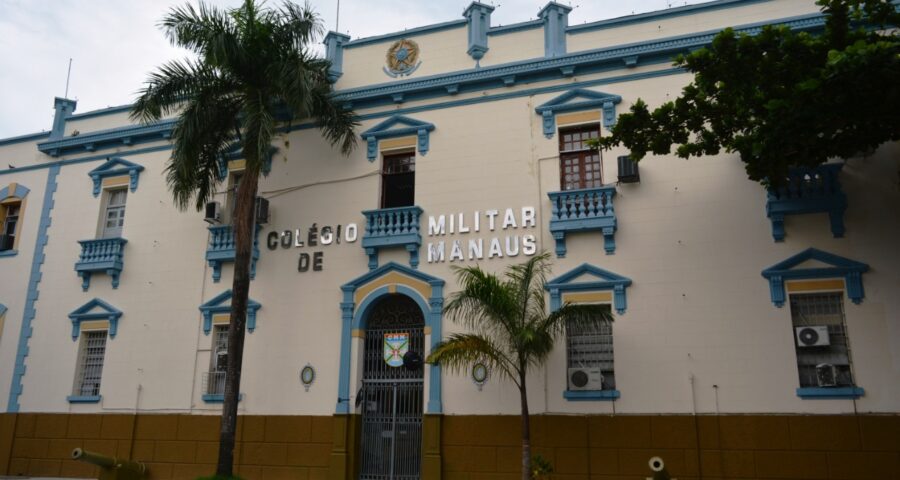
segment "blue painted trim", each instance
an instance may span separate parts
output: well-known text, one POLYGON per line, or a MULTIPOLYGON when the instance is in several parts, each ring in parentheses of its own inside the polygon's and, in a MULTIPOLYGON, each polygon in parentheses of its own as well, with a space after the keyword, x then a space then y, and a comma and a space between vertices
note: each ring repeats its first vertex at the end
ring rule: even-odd
POLYGON ((2 317, 6 312, 8 310, 7 307, 2 304, 0 304, 0 317, 2 317))
POLYGON ((843 278, 848 296, 855 305, 861 303, 864 297, 864 291, 862 281, 862 274, 868 271, 869 265, 813 248, 810 248, 801 252, 765 269, 761 272, 762 276, 769 280, 771 300, 778 307, 782 307, 786 301, 785 284, 786 280, 809 279, 843 278), (824 268, 793 268, 798 265, 809 260, 815 260, 833 266, 824 268))
POLYGON ((773 0, 718 0, 698 4, 675 7, 663 10, 648 12, 609 19, 568 27, 567 33, 574 35, 604 29, 620 27, 631 24, 660 20, 704 12, 737 7, 762 2, 768 2, 773 0))
POLYGON ((569 232, 600 231, 604 238, 604 249, 607 255, 615 254, 615 233, 617 229, 617 219, 615 212, 613 200, 616 194, 616 188, 612 186, 554 192, 547 192, 552 208, 549 229, 555 239, 555 252, 558 258, 564 258, 567 252, 566 237, 569 232), (585 205, 577 209, 575 205, 585 205))
POLYGON ((148 125, 132 125, 61 138, 51 138, 46 142, 38 144, 38 151, 54 157, 63 155, 90 152, 102 149, 127 147, 141 143, 166 141, 170 139, 176 120, 169 119, 148 125))
POLYGON ((519 32, 529 30, 541 28, 543 27, 543 20, 531 20, 533 21, 528 21, 510 24, 510 25, 491 27, 486 35, 490 36, 496 36, 519 32))
POLYGON ((54 203, 54 194, 57 188, 57 177, 61 167, 57 164, 49 167, 43 201, 41 215, 29 278, 28 287, 17 349, 15 364, 12 377, 7 410, 9 412, 18 412, 20 408, 18 401, 23 389, 23 380, 26 370, 25 359, 29 353, 28 342, 33 333, 32 322, 36 314, 35 305, 39 295, 38 288, 42 277, 41 268, 45 258, 44 250, 48 242, 48 230, 52 222, 51 213, 54 203))
POLYGON ((17 183, 14 191, 10 193, 8 185, 0 189, 0 201, 13 197, 20 199, 24 199, 31 190, 24 186, 17 183))
MULTIPOLYGON (((233 234, 233 227, 230 225, 212 225, 208 227, 210 233, 205 258, 212 269, 212 278, 215 284, 220 282, 223 264, 227 262, 234 262, 236 257, 236 252, 233 234)), ((256 267, 258 259, 260 255, 259 244, 259 232, 263 229, 261 225, 257 224, 251 252, 250 279, 255 279, 256 267)))
POLYGON ((80 333, 80 325, 82 321, 99 320, 109 320, 109 337, 114 339, 117 333, 118 322, 123 314, 123 312, 104 301, 97 298, 95 298, 68 314, 72 324, 72 337, 73 341, 77 339, 80 333), (99 308, 102 311, 92 311, 99 308))
MULTIPOLYGON (((203 319, 203 330, 205 335, 209 335, 212 329, 212 315, 231 312, 231 306, 232 290, 229 289, 199 306, 203 319)), ((249 333, 253 333, 256 327, 257 311, 261 308, 261 304, 248 297, 246 315, 247 319, 246 323, 246 327, 249 333)))
POLYGON ((102 397, 101 395, 89 396, 71 395, 66 397, 66 398, 69 403, 99 403, 102 397))
POLYGON ((776 242, 783 241, 786 235, 784 221, 786 215, 817 213, 828 213, 833 237, 842 238, 845 231, 843 217, 848 205, 847 198, 842 189, 839 179, 839 174, 843 166, 842 163, 823 164, 813 168, 792 168, 789 173, 786 184, 779 188, 769 188, 767 192, 766 213, 771 222, 772 234, 776 242), (806 180, 813 177, 813 181, 806 180))
POLYGON ((0 146, 4 146, 38 140, 49 136, 51 132, 42 132, 38 133, 34 133, 5 138, 6 139, 0 139, 0 146))
POLYGON ((58 140, 64 135, 65 125, 67 120, 76 109, 77 101, 64 98, 56 97, 54 100, 54 107, 55 113, 51 131, 49 137, 50 140, 58 140))
POLYGON ((128 174, 130 191, 132 192, 136 191, 140 174, 144 170, 143 166, 126 160, 120 157, 112 157, 106 162, 92 170, 87 174, 93 179, 93 193, 94 197, 98 196, 101 190, 101 185, 104 178, 114 177, 128 174))
MULTIPOLYGON (((442 320, 444 280, 393 262, 389 262, 341 286, 344 300, 340 303, 342 314, 342 325, 340 349, 340 368, 336 414, 350 414, 350 372, 351 334, 354 329, 365 328, 365 321, 372 305, 383 296, 391 295, 388 286, 381 287, 368 294, 358 306, 354 304, 354 295, 357 289, 391 272, 397 272, 417 280, 427 282, 432 289, 432 295, 428 299, 422 298, 417 291, 404 285, 398 285, 395 292, 408 296, 418 304, 423 313, 426 326, 430 327, 432 339, 431 349, 435 347, 442 339, 442 320)), ((441 370, 439 365, 429 365, 430 379, 426 412, 430 414, 438 414, 442 412, 441 390, 441 370)))
MULTIPOLYGON (((99 154, 90 156, 67 160, 63 160, 20 167, 13 169, 0 170, 0 176, 11 174, 16 174, 25 171, 33 171, 51 168, 55 166, 66 166, 94 162, 100 160, 105 160, 110 156, 107 154, 99 154)), ((129 151, 127 155, 131 156, 168 150, 172 148, 172 144, 166 144, 129 151)))
POLYGON ((114 238, 105 238, 77 241, 81 246, 81 253, 79 259, 75 264, 74 269, 82 279, 82 289, 86 292, 89 288, 91 278, 94 273, 105 273, 110 276, 113 289, 117 289, 119 285, 119 279, 124 267, 124 247, 127 242, 125 238, 118 237, 114 238))
POLYGON ((535 112, 542 116, 543 126, 543 132, 546 138, 551 138, 555 135, 556 129, 555 116, 562 112, 585 110, 599 108, 603 110, 602 121, 604 127, 611 128, 615 123, 616 115, 614 107, 622 101, 621 96, 577 88, 575 88, 536 107, 535 112))
POLYGON ((69 122, 82 120, 96 117, 125 112, 129 112, 133 106, 132 104, 127 104, 125 105, 114 106, 71 115, 68 119, 69 122))
POLYGON ((418 153, 422 155, 426 155, 429 149, 429 142, 430 132, 435 129, 434 124, 399 115, 392 115, 392 116, 366 131, 361 134, 361 138, 367 142, 367 157, 371 163, 376 159, 378 151, 378 142, 382 139, 399 137, 409 135, 416 135, 418 153))
POLYGON ((474 60, 479 61, 489 49, 488 44, 488 32, 490 28, 490 18, 491 14, 494 10, 493 6, 474 1, 464 10, 463 15, 467 19, 468 35, 468 47, 467 52, 474 60))
POLYGON ((12 257, 17 255, 18 254, 18 250, 8 250, 4 251, 0 251, 0 258, 5 257, 12 257))
POLYGON ((550 305, 551 311, 557 311, 562 305, 561 298, 563 293, 579 291, 613 291, 613 305, 618 314, 624 314, 627 308, 626 288, 632 284, 631 279, 598 267, 585 263, 547 282, 545 287, 550 293, 550 305), (588 275, 601 279, 592 281, 576 280, 584 275, 588 275))
POLYGON ((620 398, 620 392, 617 390, 583 391, 571 391, 567 390, 563 392, 563 398, 569 401, 614 401, 620 398))
POLYGON ((538 12, 538 17, 542 20, 544 28, 544 45, 545 57, 550 58, 564 56, 566 53, 566 30, 568 26, 568 15, 572 7, 552 1, 538 12))
POLYGON ((461 19, 409 29, 400 32, 396 32, 353 40, 345 44, 343 48, 354 48, 381 42, 387 42, 406 38, 410 38, 414 36, 430 34, 452 29, 464 27, 468 24, 465 19, 461 19))
POLYGON ((865 392, 863 388, 859 387, 807 387, 795 389, 797 396, 806 399, 856 399, 864 396, 865 392))
MULTIPOLYGON (((206 403, 224 403, 224 394, 202 394, 202 401, 206 403)), ((238 400, 239 402, 243 400, 244 394, 240 392, 238 400)))

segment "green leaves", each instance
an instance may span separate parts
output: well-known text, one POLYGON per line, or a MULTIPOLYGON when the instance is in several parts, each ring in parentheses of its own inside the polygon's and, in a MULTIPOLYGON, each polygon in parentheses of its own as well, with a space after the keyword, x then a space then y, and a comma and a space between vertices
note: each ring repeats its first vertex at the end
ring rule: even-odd
POLYGON ((735 34, 731 29, 724 30, 715 37, 709 47, 677 58, 675 63, 695 75, 693 81, 683 89, 679 97, 652 110, 639 98, 626 114, 620 116, 610 135, 596 142, 596 147, 608 149, 621 144, 629 148, 632 159, 639 160, 648 154, 667 155, 675 148, 675 154, 683 158, 716 154, 722 150, 739 153, 750 179, 767 184, 780 182, 792 166, 815 166, 835 157, 847 157, 870 150, 887 141, 900 139, 900 117, 896 113, 900 107, 900 40, 896 34, 865 28, 900 21, 895 5, 881 0, 819 0, 827 19, 825 32, 820 36, 793 32, 782 26, 766 26, 755 36, 735 34))
POLYGON ((311 55, 307 46, 324 32, 320 19, 308 3, 302 7, 287 1, 280 9, 268 8, 251 0, 245 0, 240 7, 226 10, 200 2, 196 8, 190 4, 172 8, 159 25, 170 42, 196 54, 196 58, 167 62, 150 75, 132 109, 131 118, 148 124, 175 115, 172 158, 167 167, 167 180, 177 205, 183 209, 193 203, 198 210, 215 195, 220 161, 224 153, 240 146, 247 168, 258 173, 269 156, 274 139, 284 128, 283 122, 297 118, 315 120, 327 140, 346 154, 356 146, 354 113, 335 100, 328 77, 329 62, 311 55))

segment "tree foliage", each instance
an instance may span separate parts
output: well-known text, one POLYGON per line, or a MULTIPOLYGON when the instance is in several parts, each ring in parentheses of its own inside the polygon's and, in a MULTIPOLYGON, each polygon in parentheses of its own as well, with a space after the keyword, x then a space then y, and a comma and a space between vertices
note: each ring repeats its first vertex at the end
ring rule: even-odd
POLYGON ((433 349, 426 361, 439 364, 454 372, 462 372, 478 362, 482 362, 502 379, 511 381, 519 388, 522 411, 522 479, 530 480, 532 475, 532 459, 530 452, 529 416, 527 402, 527 372, 542 366, 569 323, 593 325, 613 319, 607 309, 599 305, 579 305, 566 303, 554 312, 547 312, 545 297, 546 278, 550 268, 548 253, 542 253, 523 263, 508 267, 502 278, 476 267, 455 268, 461 290, 451 295, 444 312, 451 320, 467 328, 469 333, 452 334, 433 349))
POLYGON ((729 28, 716 35, 710 46, 677 58, 674 64, 695 75, 693 81, 684 88, 680 96, 652 110, 639 98, 627 113, 620 116, 610 135, 595 143, 606 150, 620 144, 627 147, 633 160, 637 161, 649 154, 671 154, 673 146, 678 157, 714 155, 722 151, 739 153, 750 179, 767 184, 779 184, 793 166, 814 167, 834 157, 846 158, 872 151, 885 142, 900 139, 900 36, 891 26, 900 24, 900 16, 894 3, 887 0, 817 0, 825 16, 825 29, 819 34, 793 31, 786 26, 770 25, 753 35, 738 34, 729 28))

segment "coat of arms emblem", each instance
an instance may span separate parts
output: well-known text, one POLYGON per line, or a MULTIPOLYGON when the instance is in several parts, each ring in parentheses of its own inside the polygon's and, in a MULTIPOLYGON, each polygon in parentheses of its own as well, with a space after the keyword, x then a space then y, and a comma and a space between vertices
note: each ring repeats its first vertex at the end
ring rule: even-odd
POLYGON ((384 346, 383 357, 386 364, 391 367, 399 367, 403 366, 403 357, 409 350, 409 333, 386 333, 384 336, 384 346))
POLYGON ((386 56, 386 66, 383 71, 388 75, 395 78, 399 76, 411 75, 421 64, 419 60, 419 48, 416 42, 406 39, 401 39, 394 43, 388 50, 386 56))

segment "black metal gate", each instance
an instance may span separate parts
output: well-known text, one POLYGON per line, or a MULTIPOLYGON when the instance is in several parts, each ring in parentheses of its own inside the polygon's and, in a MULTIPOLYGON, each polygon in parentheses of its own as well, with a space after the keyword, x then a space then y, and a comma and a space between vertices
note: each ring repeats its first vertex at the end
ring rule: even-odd
POLYGON ((409 370, 398 364, 398 359, 406 351, 424 353, 424 317, 418 305, 411 298, 401 295, 390 295, 374 306, 367 322, 365 339, 362 400, 362 428, 361 437, 360 480, 418 480, 420 475, 422 435, 423 395, 423 369, 409 370))

